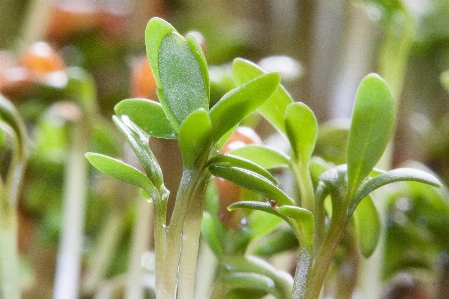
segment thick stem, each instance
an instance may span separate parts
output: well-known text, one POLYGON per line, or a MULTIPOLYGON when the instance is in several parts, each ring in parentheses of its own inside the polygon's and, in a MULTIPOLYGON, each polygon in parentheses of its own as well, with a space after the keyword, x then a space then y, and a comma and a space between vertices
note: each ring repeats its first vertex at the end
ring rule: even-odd
POLYGON ((299 256, 296 268, 296 273, 295 271, 293 290, 292 299, 311 299, 311 297, 309 298, 307 293, 308 285, 310 284, 310 280, 312 264, 312 253, 308 250, 304 248, 300 248, 299 252, 299 256))
POLYGON ((181 253, 179 265, 178 291, 177 298, 188 299, 192 299, 194 298, 196 271, 199 247, 199 243, 201 224, 203 213, 203 195, 207 181, 203 178, 198 184, 192 196, 184 224, 181 246, 181 253))
MULTIPOLYGON (((196 251, 191 253, 194 258, 196 264, 196 259, 198 248, 200 223, 202 215, 202 194, 205 184, 204 173, 199 170, 185 169, 178 192, 175 205, 169 226, 165 228, 164 242, 163 249, 162 260, 158 259, 162 264, 157 274, 163 275, 157 284, 157 299, 171 299, 175 298, 177 292, 179 275, 178 274, 181 255, 184 225, 185 221, 189 222, 187 229, 187 236, 193 238, 197 233, 196 244, 191 246, 196 246, 196 251), (195 205, 189 209, 192 201, 200 201, 199 205, 197 210, 190 211, 195 205)), ((202 167, 197 168, 202 170, 202 167)))
POLYGON ((307 292, 304 299, 315 299, 319 298, 324 281, 333 259, 335 251, 343 235, 348 222, 348 220, 343 214, 337 214, 333 216, 328 233, 327 232, 326 238, 322 246, 320 247, 318 255, 314 257, 311 274, 307 286, 307 292))

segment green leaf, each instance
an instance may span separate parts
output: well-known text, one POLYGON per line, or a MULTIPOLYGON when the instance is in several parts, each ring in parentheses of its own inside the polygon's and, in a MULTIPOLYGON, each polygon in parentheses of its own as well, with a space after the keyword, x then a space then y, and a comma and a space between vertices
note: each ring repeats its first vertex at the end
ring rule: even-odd
POLYGON ((363 199, 362 199, 356 208, 353 215, 361 252, 365 258, 370 257, 374 251, 378 243, 380 235, 381 225, 379 215, 373 202, 371 196, 367 196, 363 199))
POLYGON ((308 165, 311 156, 314 149, 318 133, 318 125, 314 114, 309 107, 302 103, 293 103, 287 106, 285 116, 285 124, 287 135, 295 155, 304 165, 308 165))
POLYGON ((219 165, 239 167, 247 169, 257 173, 270 181, 275 184, 277 183, 274 177, 267 170, 263 168, 259 165, 249 160, 242 157, 236 156, 229 154, 217 154, 211 158, 208 162, 209 165, 219 165))
POLYGON ((379 160, 383 153, 388 143, 393 130, 395 119, 395 104, 391 93, 385 81, 376 74, 370 74, 365 77, 360 84, 357 93, 352 117, 352 121, 348 139, 347 157, 348 171, 348 193, 351 197, 379 160))
POLYGON ((275 234, 271 234, 263 238, 260 242, 256 241, 255 244, 251 244, 251 254, 264 257, 269 257, 282 252, 293 250, 297 249, 299 244, 296 236, 291 227, 285 226, 278 229, 275 234))
POLYGON ((200 68, 205 83, 206 93, 208 97, 209 100, 210 97, 210 85, 209 70, 206 59, 205 55, 200 45, 194 35, 190 34, 189 34, 186 39, 188 45, 194 56, 195 56, 200 68))
POLYGON ((295 230, 299 230, 300 235, 298 237, 301 245, 305 245, 309 250, 313 245, 315 228, 314 223, 314 217, 312 213, 308 210, 303 208, 294 206, 284 205, 285 206, 280 206, 277 210, 278 213, 285 216, 290 218, 290 220, 296 222, 293 224, 292 222, 292 228, 295 230))
POLYGON ((354 197, 352 198, 349 210, 352 213, 361 200, 373 191, 378 188, 390 183, 402 181, 415 181, 427 184, 433 186, 438 187, 442 186, 439 180, 432 175, 425 172, 417 169, 407 168, 398 168, 383 173, 364 182, 357 191, 354 197))
POLYGON ((144 174, 134 167, 116 159, 101 154, 93 153, 86 153, 85 155, 89 162, 96 168, 102 172, 110 176, 122 181, 139 187, 143 189, 148 193, 153 196, 157 196, 159 195, 156 189, 151 181, 144 174))
POLYGON ((288 222, 288 218, 278 213, 270 204, 266 202, 250 201, 240 201, 230 205, 227 209, 231 211, 239 208, 246 209, 262 211, 268 213, 275 215, 281 218, 287 222, 288 222))
POLYGON ((184 164, 187 168, 193 167, 201 156, 207 151, 211 144, 211 122, 207 111, 201 108, 193 112, 185 119, 180 128, 179 135, 179 144, 184 164))
POLYGON ((160 103, 146 99, 140 99, 137 98, 133 99, 128 99, 120 101, 114 108, 115 112, 118 116, 127 115, 131 121, 141 128, 146 133, 150 136, 161 138, 176 138, 176 134, 169 121, 160 103))
POLYGON ((149 61, 156 81, 158 86, 162 86, 161 83, 159 73, 159 65, 158 61, 159 51, 162 39, 168 34, 176 31, 176 29, 170 24, 164 20, 158 17, 154 17, 148 22, 145 33, 145 38, 146 50, 147 56, 149 61))
POLYGON ((226 288, 231 290, 234 289, 252 289, 261 290, 267 293, 273 294, 276 298, 280 298, 278 293, 275 287, 274 281, 266 276, 259 274, 255 273, 235 272, 236 273, 231 273, 223 276, 222 281, 226 286, 226 288))
POLYGON ((163 97, 159 99, 168 117, 177 132, 179 126, 190 113, 200 108, 208 110, 209 106, 208 82, 205 82, 201 67, 184 38, 176 32, 165 35, 161 41, 158 58, 160 85, 158 95, 163 93, 163 97))
MULTIPOLYGON (((260 106, 258 110, 275 128, 286 136, 285 122, 284 121, 286 107, 293 102, 292 98, 281 84, 272 97, 261 106, 260 106)), ((260 67, 250 61, 238 58, 233 61, 233 76, 238 86, 242 85, 265 73, 260 67)))
POLYGON ((163 177, 161 169, 156 159, 149 146, 149 142, 148 138, 144 132, 137 126, 125 115, 120 117, 113 116, 113 120, 117 127, 123 134, 139 160, 147 176, 158 190, 162 194, 169 194, 165 187, 163 183, 163 177))
POLYGON ((233 255, 229 256, 225 255, 226 256, 222 256, 220 260, 227 270, 236 273, 256 273, 267 277, 271 279, 274 283, 277 290, 279 294, 282 294, 281 298, 291 298, 291 290, 293 286, 293 278, 287 273, 283 271, 278 270, 269 263, 262 259, 257 257, 247 255, 241 256, 233 255))
POLYGON ((290 159, 288 156, 281 152, 272 148, 260 145, 246 145, 246 146, 228 151, 228 155, 229 154, 241 157, 249 160, 257 164, 266 169, 283 168, 288 168, 290 159))
POLYGON ((261 211, 255 210, 247 216, 247 227, 249 231, 251 239, 252 240, 268 235, 272 232, 278 227, 282 220, 281 218, 273 216, 272 214, 268 214, 261 211))
POLYGON ((280 205, 289 204, 293 204, 292 200, 274 183, 265 177, 254 171, 247 169, 230 165, 219 164, 209 165, 209 171, 214 175, 225 179, 241 186, 247 189, 255 192, 270 199, 276 200, 280 205))
POLYGON ((280 80, 280 75, 275 72, 262 75, 239 87, 232 90, 224 95, 212 108, 209 113, 211 118, 213 134, 212 135, 214 141, 218 141, 222 136, 269 99, 279 86, 280 80))

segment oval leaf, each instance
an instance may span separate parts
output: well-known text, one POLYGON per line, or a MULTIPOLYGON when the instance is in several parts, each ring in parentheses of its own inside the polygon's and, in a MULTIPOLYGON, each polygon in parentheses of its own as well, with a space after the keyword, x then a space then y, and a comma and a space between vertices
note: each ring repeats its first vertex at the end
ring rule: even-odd
POLYGON ((263 291, 267 293, 272 294, 277 298, 280 298, 276 289, 274 281, 266 276, 259 274, 255 273, 235 272, 236 273, 231 273, 223 276, 222 281, 226 286, 226 288, 230 290, 235 289, 254 289, 263 291))
POLYGON ((376 74, 370 74, 363 79, 359 86, 356 97, 348 140, 347 156, 348 172, 348 193, 351 197, 379 160, 383 153, 388 143, 393 130, 395 119, 395 104, 391 93, 385 81, 376 74))
POLYGON ((148 22, 145 33, 145 37, 146 51, 154 76, 158 86, 160 87, 161 83, 159 73, 159 67, 158 60, 159 50, 163 37, 168 34, 176 31, 176 29, 170 24, 164 20, 158 17, 154 17, 148 22))
POLYGON ((300 160, 303 165, 307 165, 314 149, 318 133, 318 125, 314 114, 308 106, 302 103, 293 103, 287 106, 285 114, 285 124, 287 135, 296 158, 300 160))
POLYGON ((209 113, 211 118, 213 134, 212 134, 214 142, 218 141, 223 135, 237 125, 238 123, 249 115, 261 105, 269 99, 279 86, 280 80, 280 75, 277 73, 269 73, 260 76, 253 80, 239 87, 232 90, 224 95, 212 108, 209 113))
POLYGON ((177 33, 173 32, 165 35, 161 41, 159 51, 158 60, 160 83, 159 87, 162 91, 164 97, 159 99, 167 115, 177 128, 190 113, 200 108, 208 110, 209 106, 209 98, 207 85, 204 79, 201 67, 184 38, 177 33))
POLYGON ((86 153, 85 156, 92 165, 103 173, 127 183, 137 186, 143 189, 148 193, 153 196, 157 196, 157 191, 152 183, 144 174, 134 167, 111 157, 100 154, 94 153, 86 153))
POLYGON ((379 215, 372 200, 370 196, 363 198, 356 208, 353 215, 355 221, 355 225, 360 247, 362 255, 366 258, 371 256, 377 246, 380 236, 381 224, 380 220, 379 215))
POLYGON ((161 138, 176 138, 176 134, 171 125, 160 103, 146 99, 137 99, 128 99, 120 101, 114 108, 116 114, 120 116, 126 115, 138 126, 146 133, 150 136, 161 138))
POLYGON ((259 145, 248 145, 246 146, 228 151, 228 155, 229 154, 241 157, 249 160, 257 164, 266 169, 283 168, 288 168, 290 158, 282 152, 276 150, 265 146, 259 145))
MULTIPOLYGON (((258 111, 280 132, 286 136, 285 122, 284 121, 286 107, 293 102, 292 98, 282 85, 280 85, 271 98, 258 108, 258 111)), ((238 58, 233 61, 233 77, 238 87, 248 82, 265 73, 259 66, 245 59, 238 58)))
POLYGON ((207 111, 203 109, 198 109, 190 114, 181 125, 179 133, 179 144, 184 164, 187 168, 193 167, 201 156, 207 151, 211 144, 211 123, 207 111))

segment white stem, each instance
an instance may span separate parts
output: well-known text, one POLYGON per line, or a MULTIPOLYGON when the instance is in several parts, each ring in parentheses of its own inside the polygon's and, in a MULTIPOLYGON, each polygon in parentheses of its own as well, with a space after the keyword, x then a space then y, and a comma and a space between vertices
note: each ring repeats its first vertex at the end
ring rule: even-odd
POLYGON ((87 150, 87 139, 85 127, 80 123, 73 124, 72 141, 72 145, 68 154, 65 174, 63 202, 62 229, 57 259, 54 290, 53 295, 53 299, 78 299, 79 286, 81 255, 82 251, 85 202, 87 184, 87 161, 83 155, 87 150))

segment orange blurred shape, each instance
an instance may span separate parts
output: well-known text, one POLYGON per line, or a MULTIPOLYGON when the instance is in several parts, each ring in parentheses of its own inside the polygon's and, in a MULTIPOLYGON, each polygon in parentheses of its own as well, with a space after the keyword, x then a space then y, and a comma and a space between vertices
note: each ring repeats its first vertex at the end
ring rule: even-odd
POLYGON ((53 72, 65 70, 66 67, 64 62, 60 55, 49 44, 45 42, 40 41, 31 45, 28 49, 23 52, 19 58, 18 65, 26 68, 35 76, 39 76, 47 74, 53 72))
POLYGON ((84 1, 75 1, 69 2, 65 1, 65 2, 54 4, 51 14, 47 32, 47 37, 49 40, 62 41, 70 37, 74 34, 80 32, 92 30, 96 27, 99 21, 99 12, 96 5, 92 3, 87 3, 84 1))
MULTIPOLYGON (((216 177, 214 178, 219 197, 219 205, 218 216, 221 222, 226 226, 230 228, 235 228, 241 225, 244 221, 244 216, 241 210, 230 211, 226 210, 228 206, 240 200, 242 189, 240 186, 224 179, 216 177)), ((243 126, 239 126, 233 133, 221 150, 221 153, 226 153, 231 150, 243 147, 250 144, 261 144, 262 141, 256 132, 251 128, 243 126)))
POLYGON ((26 94, 31 87, 31 74, 27 69, 23 67, 19 67, 15 58, 10 52, 6 51, 0 51, 0 92, 6 96, 10 98, 14 98, 18 95, 26 94))
POLYGON ((152 70, 148 60, 146 56, 141 56, 135 64, 132 69, 131 82, 131 93, 132 97, 141 98, 145 98, 155 100, 157 100, 156 90, 157 88, 156 82, 154 78, 152 70))

